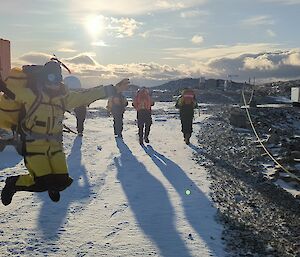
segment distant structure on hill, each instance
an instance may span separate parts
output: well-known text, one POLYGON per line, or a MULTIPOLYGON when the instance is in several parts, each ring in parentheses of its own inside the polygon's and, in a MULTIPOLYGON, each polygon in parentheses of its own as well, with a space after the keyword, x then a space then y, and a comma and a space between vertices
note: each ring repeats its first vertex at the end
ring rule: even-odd
POLYGON ((10 46, 10 42, 9 40, 1 39, 0 37, 0 77, 3 80, 7 77, 10 71, 11 67, 11 59, 10 46))

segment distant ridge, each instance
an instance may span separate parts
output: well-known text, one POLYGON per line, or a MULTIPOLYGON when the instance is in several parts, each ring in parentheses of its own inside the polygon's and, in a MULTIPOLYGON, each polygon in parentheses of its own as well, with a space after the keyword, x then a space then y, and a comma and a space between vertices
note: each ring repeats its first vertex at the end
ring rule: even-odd
POLYGON ((161 85, 152 87, 151 89, 164 90, 176 91, 182 89, 186 87, 189 87, 194 88, 199 87, 199 78, 182 78, 184 79, 173 80, 175 81, 170 81, 161 85))

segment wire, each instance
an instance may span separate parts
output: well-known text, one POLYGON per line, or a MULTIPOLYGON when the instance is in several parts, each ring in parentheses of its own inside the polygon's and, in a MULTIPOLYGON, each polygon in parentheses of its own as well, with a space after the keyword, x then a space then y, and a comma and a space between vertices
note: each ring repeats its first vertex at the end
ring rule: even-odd
POLYGON ((244 93, 244 89, 242 92, 242 94, 244 102, 245 109, 251 126, 254 133, 257 139, 261 145, 264 150, 267 154, 281 169, 300 182, 300 178, 296 176, 296 175, 292 173, 280 164, 272 155, 265 146, 259 136, 253 124, 250 114, 248 105, 247 105, 244 93))

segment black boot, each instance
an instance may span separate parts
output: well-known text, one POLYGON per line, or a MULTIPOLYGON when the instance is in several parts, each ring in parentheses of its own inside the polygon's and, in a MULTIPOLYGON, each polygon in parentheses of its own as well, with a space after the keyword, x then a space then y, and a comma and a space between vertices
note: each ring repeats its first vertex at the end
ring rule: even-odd
POLYGON ((145 125, 145 130, 144 139, 146 143, 149 143, 149 137, 150 131, 150 127, 148 124, 146 127, 145 125))
POLYGON ((14 195, 16 192, 16 188, 15 184, 18 178, 18 176, 16 177, 9 177, 6 179, 6 183, 1 193, 1 200, 3 204, 4 205, 6 206, 10 204, 14 195))
POLYGON ((185 134, 185 136, 184 140, 187 145, 191 144, 190 143, 190 139, 191 135, 189 134, 185 134))
POLYGON ((139 138, 139 142, 141 146, 142 145, 145 144, 143 142, 143 138, 139 138))
POLYGON ((145 144, 143 142, 143 127, 139 127, 138 135, 139 137, 139 141, 140 145, 141 145, 145 144))
POLYGON ((48 193, 48 194, 50 198, 53 202, 58 202, 60 199, 60 192, 58 191, 49 190, 48 193))

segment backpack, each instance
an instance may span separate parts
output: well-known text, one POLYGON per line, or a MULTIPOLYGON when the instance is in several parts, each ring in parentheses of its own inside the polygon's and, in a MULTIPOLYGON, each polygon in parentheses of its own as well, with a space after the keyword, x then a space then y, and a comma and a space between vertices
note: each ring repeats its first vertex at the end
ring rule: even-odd
MULTIPOLYGON (((15 96, 12 89, 19 88, 30 88, 37 96, 39 91, 39 87, 43 86, 48 78, 48 74, 61 72, 60 63, 59 61, 52 61, 52 60, 44 65, 25 65, 20 68, 15 68, 11 69, 9 75, 4 82, 0 80, 0 128, 8 130, 13 130, 19 125, 19 121, 25 116, 23 104, 15 100, 15 96)), ((60 79, 63 77, 56 76, 60 79)))
POLYGON ((182 96, 182 104, 185 105, 193 105, 195 102, 195 94, 193 90, 191 89, 187 89, 183 91, 182 96))
POLYGON ((15 96, 10 89, 16 87, 26 87, 27 83, 27 77, 25 73, 21 69, 17 68, 13 68, 10 72, 5 82, 1 81, 1 91, 4 93, 0 93, 0 128, 7 129, 5 130, 10 130, 17 126, 18 122, 19 114, 22 108, 22 104, 14 100, 15 96))
POLYGON ((134 105, 137 110, 145 109, 147 110, 151 110, 152 102, 153 104, 149 91, 146 89, 144 88, 138 91, 134 103, 135 101, 134 105))

